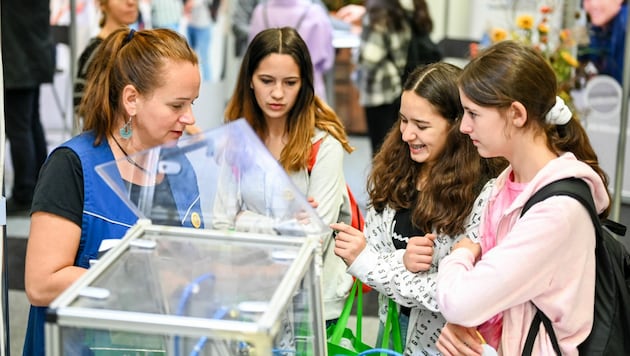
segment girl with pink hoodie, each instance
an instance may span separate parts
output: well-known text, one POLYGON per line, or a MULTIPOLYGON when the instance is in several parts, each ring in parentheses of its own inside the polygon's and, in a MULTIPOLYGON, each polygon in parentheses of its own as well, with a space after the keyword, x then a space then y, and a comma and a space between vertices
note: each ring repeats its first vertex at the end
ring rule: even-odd
MULTIPOLYGON (((468 135, 482 157, 505 157, 511 165, 497 178, 480 223, 481 244, 464 239, 453 246, 451 254, 442 260, 438 274, 437 303, 442 314, 448 322, 438 339, 438 349, 445 355, 479 355, 482 351, 481 343, 485 341, 503 355, 520 355, 537 307, 550 318, 563 355, 578 355, 577 347, 590 333, 593 320, 595 277, 595 231, 588 212, 579 201, 567 196, 554 196, 536 204, 521 217, 522 207, 534 193, 551 182, 570 177, 582 179, 589 185, 599 216, 607 216, 610 198, 606 176, 598 162, 584 129, 561 98, 557 97, 557 85, 554 73, 548 62, 535 50, 525 45, 506 40, 488 48, 466 66, 459 80, 460 97, 465 111, 459 130, 468 135)), ((533 355, 555 355, 549 336, 542 326, 534 342, 533 355)))

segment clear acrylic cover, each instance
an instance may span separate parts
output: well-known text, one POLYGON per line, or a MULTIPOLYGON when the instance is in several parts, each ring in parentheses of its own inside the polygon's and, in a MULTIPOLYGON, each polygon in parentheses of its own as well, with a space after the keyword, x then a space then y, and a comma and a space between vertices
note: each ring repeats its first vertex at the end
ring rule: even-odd
POLYGON ((167 144, 134 154, 125 158, 103 164, 96 167, 98 173, 121 199, 141 218, 150 220, 153 224, 242 231, 278 235, 305 236, 325 236, 330 232, 305 197, 294 185, 284 170, 266 148, 245 120, 241 119, 196 135, 182 138, 176 143, 167 144))

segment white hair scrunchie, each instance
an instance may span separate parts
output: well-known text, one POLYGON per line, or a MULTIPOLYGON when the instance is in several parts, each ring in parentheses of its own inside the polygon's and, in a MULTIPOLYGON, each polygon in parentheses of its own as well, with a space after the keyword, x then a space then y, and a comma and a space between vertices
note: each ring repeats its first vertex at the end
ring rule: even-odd
POLYGON ((545 121, 550 124, 559 125, 564 125, 568 123, 571 119, 573 115, 570 109, 565 103, 563 99, 558 96, 557 95, 555 104, 545 116, 545 121))
POLYGON ((415 7, 414 8, 414 4, 413 0, 399 0, 399 2, 401 6, 404 10, 411 11, 413 11, 415 7))

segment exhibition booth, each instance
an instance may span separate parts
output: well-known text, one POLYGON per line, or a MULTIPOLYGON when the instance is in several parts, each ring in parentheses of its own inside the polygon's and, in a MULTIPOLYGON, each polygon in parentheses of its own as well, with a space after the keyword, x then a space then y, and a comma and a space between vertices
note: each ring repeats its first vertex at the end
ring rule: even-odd
MULTIPOLYGON (((262 355, 281 354, 324 355, 326 350, 321 291, 322 249, 329 247, 331 232, 244 121, 222 126, 223 109, 232 91, 240 62, 234 54, 229 20, 235 0, 226 0, 213 29, 212 56, 212 79, 203 82, 194 110, 202 134, 183 138, 175 145, 160 146, 131 156, 148 171, 136 171, 121 160, 99 166, 99 174, 140 220, 121 240, 104 242, 102 255, 82 278, 55 300, 49 311, 46 328, 48 354, 65 355, 88 349, 97 355, 137 352, 150 355, 262 355), (182 212, 161 201, 155 183, 163 180, 175 182, 183 178, 197 183, 189 185, 173 184, 172 188, 186 194, 199 194, 199 210, 188 212, 189 227, 174 227, 172 222, 181 218, 182 212), (257 191, 267 199, 267 216, 237 225, 234 220, 244 203, 236 198, 241 190, 257 191), (133 183, 120 177, 131 173, 133 183)), ((617 216, 621 202, 630 203, 630 167, 625 164, 627 155, 629 78, 625 75, 622 85, 607 76, 592 77, 583 87, 570 92, 603 169, 608 173, 617 216)), ((57 145, 77 133, 81 128, 72 108, 72 87, 76 70, 74 63, 79 53, 96 30, 98 15, 94 1, 85 1, 78 11, 76 1, 52 0, 51 4, 53 33, 56 44, 57 69, 53 83, 42 86, 41 112, 45 114, 47 133, 57 145)), ((536 10, 539 1, 475 0, 427 0, 436 25, 431 37, 437 43, 447 39, 468 43, 480 43, 488 28, 496 24, 507 27, 517 14, 536 10)), ((365 129, 352 79, 353 51, 359 44, 356 32, 336 32, 337 63, 327 78, 331 103, 353 133, 363 134, 365 129)), ((555 0, 556 11, 551 21, 561 27, 584 25, 579 0, 555 0)), ((1 356, 8 353, 6 262, 0 277, 2 284, 0 327, 1 356)), ((6 156, 4 120, 0 120, 0 160, 4 179, 6 156)), ((2 256, 6 256, 6 214, 0 213, 4 228, 1 237, 2 256)), ((452 55, 444 60, 465 66, 467 57, 452 55)), ((146 2, 140 1, 141 12, 147 13, 146 2)), ((11 104, 0 98, 1 107, 11 104)), ((625 62, 624 73, 630 72, 625 62)))

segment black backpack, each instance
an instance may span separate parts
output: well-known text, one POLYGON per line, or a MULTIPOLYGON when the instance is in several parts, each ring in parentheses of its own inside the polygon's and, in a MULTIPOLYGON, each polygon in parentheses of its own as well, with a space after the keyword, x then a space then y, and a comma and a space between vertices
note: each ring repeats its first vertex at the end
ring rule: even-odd
MULTIPOLYGON (((587 339, 578 346, 579 355, 630 355, 630 255, 624 246, 612 233, 623 236, 627 230, 625 226, 607 219, 602 220, 598 217, 589 187, 583 180, 575 178, 567 178, 549 184, 538 191, 528 200, 522 211, 521 216, 533 205, 549 197, 557 195, 567 195, 577 200, 588 210, 596 230, 596 273, 594 319, 592 329, 587 339)), ((542 321, 557 354, 561 354, 557 339, 550 320, 537 306, 537 312, 531 325, 522 355, 531 355, 534 342, 542 321)))
POLYGON ((404 84, 409 74, 415 69, 420 66, 423 66, 432 63, 439 62, 443 57, 439 47, 433 42, 428 34, 420 34, 416 29, 410 19, 408 22, 412 29, 412 34, 407 53, 406 65, 402 74, 402 84, 404 84))

